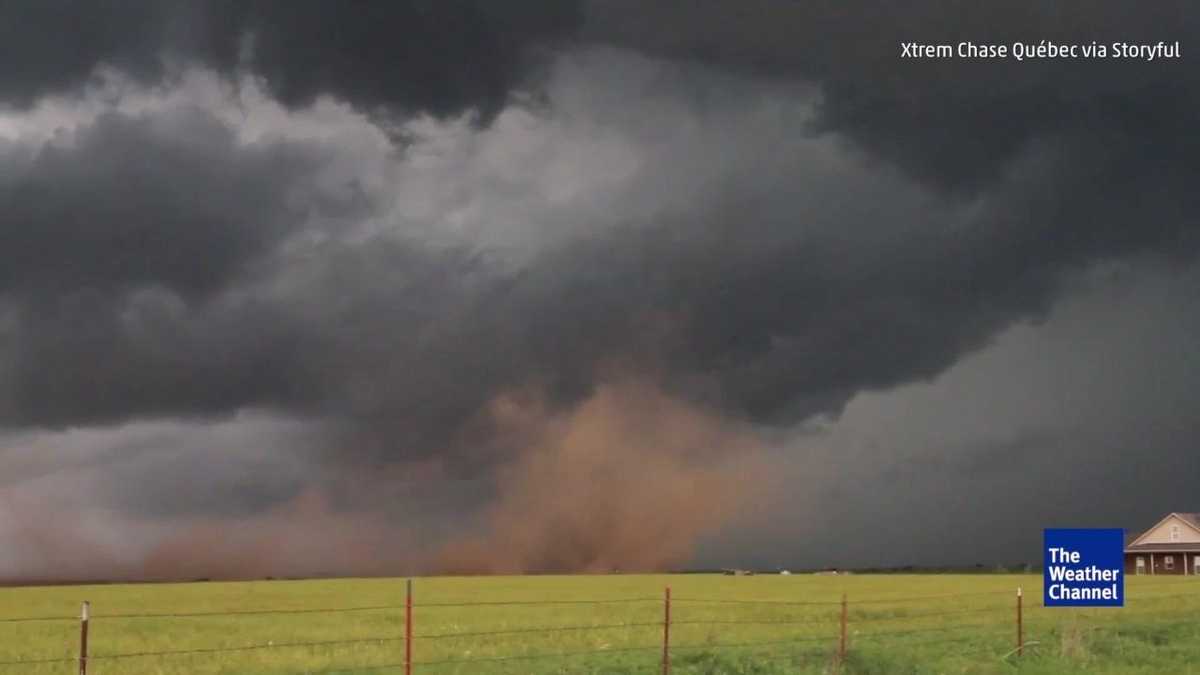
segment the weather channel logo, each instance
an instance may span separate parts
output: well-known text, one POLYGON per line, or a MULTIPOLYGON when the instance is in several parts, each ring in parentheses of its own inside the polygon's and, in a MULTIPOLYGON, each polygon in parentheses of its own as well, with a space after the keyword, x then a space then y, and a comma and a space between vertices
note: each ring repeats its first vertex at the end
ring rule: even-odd
POLYGON ((1124 606, 1123 545, 1125 532, 1121 529, 1044 529, 1044 606, 1124 606))

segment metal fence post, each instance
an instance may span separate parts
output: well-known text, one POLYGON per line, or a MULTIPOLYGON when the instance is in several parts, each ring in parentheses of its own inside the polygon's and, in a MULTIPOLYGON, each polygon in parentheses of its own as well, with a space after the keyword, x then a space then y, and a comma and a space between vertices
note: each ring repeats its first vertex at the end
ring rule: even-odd
POLYGON ((90 610, 90 603, 87 601, 83 601, 81 611, 80 638, 79 671, 79 675, 86 675, 87 671, 88 647, 88 629, 90 610))
POLYGON ((669 646, 671 615, 671 590, 669 586, 665 587, 664 605, 663 643, 662 666, 662 671, 663 675, 669 675, 670 671, 670 661, 669 646))
POLYGON ((405 620, 405 675, 412 675, 413 629, 412 608, 413 592, 413 584, 411 579, 408 579, 406 585, 405 620))
POLYGON ((1016 611, 1017 647, 1016 652, 1019 657, 1023 654, 1023 634, 1022 589, 1018 586, 1016 601, 1016 611))

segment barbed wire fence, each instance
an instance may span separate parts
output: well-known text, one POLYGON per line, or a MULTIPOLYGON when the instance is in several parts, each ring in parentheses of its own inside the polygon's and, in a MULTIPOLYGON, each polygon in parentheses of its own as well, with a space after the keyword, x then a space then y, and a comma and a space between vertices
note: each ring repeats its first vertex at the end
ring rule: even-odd
MULTIPOLYGON (((905 641, 905 646, 951 644, 973 641, 977 636, 945 635, 964 629, 1003 628, 1006 621, 972 622, 896 630, 876 626, 892 622, 951 617, 964 618, 1012 613, 1012 648, 999 658, 1021 657, 1027 648, 1041 644, 1025 636, 1024 613, 1046 608, 1040 604, 1025 605, 1022 589, 936 595, 850 599, 819 601, 685 597, 672 598, 670 586, 664 589, 664 596, 593 599, 475 601, 414 603, 412 580, 407 581, 404 603, 320 608, 284 608, 94 614, 88 601, 82 603, 80 616, 46 616, 0 617, 0 624, 78 623, 79 649, 76 655, 0 661, 0 669, 60 664, 87 675, 89 663, 196 655, 218 656, 266 650, 283 650, 373 644, 402 644, 404 658, 391 662, 322 670, 303 670, 308 675, 394 671, 410 675, 417 670, 455 664, 514 662, 635 653, 659 654, 654 672, 670 675, 673 655, 698 650, 762 649, 826 643, 822 653, 828 653, 837 673, 850 655, 851 641, 870 643, 917 635, 930 635, 929 640, 905 641), (403 611, 403 633, 310 641, 271 641, 241 645, 91 654, 88 639, 92 621, 118 620, 355 613, 372 611, 403 611), (662 620, 632 622, 526 626, 512 628, 423 633, 415 632, 414 609, 576 606, 621 606, 662 603, 662 620), (555 652, 417 660, 413 657, 415 644, 456 639, 604 631, 620 629, 652 629, 659 634, 655 643, 555 652), (825 633, 795 635, 782 639, 730 642, 709 641, 702 644, 672 644, 672 629, 689 626, 762 626, 830 629, 825 633), (791 618, 690 618, 685 608, 698 605, 773 608, 816 608, 832 614, 791 618), (888 605, 907 607, 924 603, 957 601, 987 597, 1013 596, 1013 605, 968 607, 881 616, 857 616, 851 621, 849 608, 888 605)), ((1125 601, 1130 602, 1180 596, 1176 593, 1140 594, 1125 601)), ((757 656, 760 662, 795 658, 794 653, 757 656)), ((1169 584, 1178 588, 1180 581, 1140 584, 1138 589, 1169 584)))

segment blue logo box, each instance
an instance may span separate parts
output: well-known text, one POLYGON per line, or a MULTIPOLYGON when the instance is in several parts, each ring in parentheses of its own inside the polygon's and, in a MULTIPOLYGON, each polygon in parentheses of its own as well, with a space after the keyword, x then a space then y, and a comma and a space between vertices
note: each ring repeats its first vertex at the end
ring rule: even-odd
POLYGON ((1044 559, 1043 598, 1045 606, 1078 606, 1091 607, 1124 605, 1124 531, 1120 529, 1081 529, 1049 528, 1044 530, 1044 559))

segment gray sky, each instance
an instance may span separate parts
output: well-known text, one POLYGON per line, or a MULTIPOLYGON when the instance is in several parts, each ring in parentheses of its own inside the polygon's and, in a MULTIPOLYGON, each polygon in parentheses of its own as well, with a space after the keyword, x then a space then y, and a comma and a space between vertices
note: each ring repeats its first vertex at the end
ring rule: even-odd
POLYGON ((1200 372, 1196 117, 1200 83, 1187 58, 1200 14, 1183 3, 1016 4, 988 11, 948 2, 905 5, 687 2, 595 2, 327 3, 24 3, 0 14, 0 536, 0 577, 27 578, 569 570, 723 564, 802 566, 1034 561, 1043 526, 1145 526, 1168 510, 1193 510, 1200 372), (1181 60, 902 60, 900 41, 965 41, 1182 42, 1181 60))

